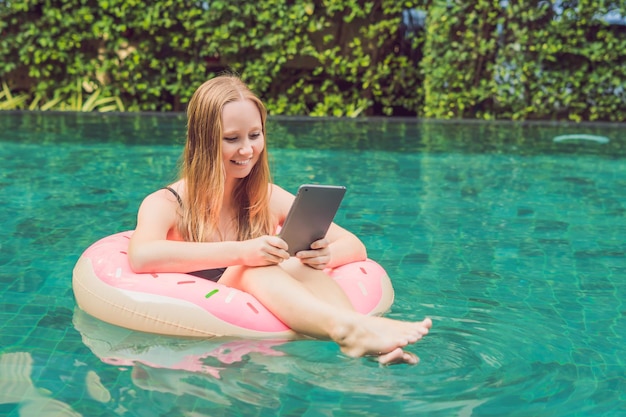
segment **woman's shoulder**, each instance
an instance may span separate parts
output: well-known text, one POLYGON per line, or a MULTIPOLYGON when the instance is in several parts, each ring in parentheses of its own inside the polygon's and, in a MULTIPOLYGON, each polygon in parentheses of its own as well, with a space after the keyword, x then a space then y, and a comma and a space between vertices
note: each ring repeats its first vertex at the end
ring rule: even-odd
POLYGON ((169 213, 166 217, 174 216, 183 206, 183 191, 180 182, 177 182, 156 190, 146 196, 143 200, 139 209, 139 214, 151 213, 153 215, 159 213, 159 218, 169 213))
POLYGON ((165 202, 165 201, 182 205, 183 201, 184 193, 184 184, 181 180, 158 189, 149 194, 144 198, 144 202, 161 203, 165 202))
POLYGON ((162 188, 155 191, 145 197, 140 206, 137 215, 137 223, 135 231, 141 235, 148 233, 152 235, 156 233, 162 233, 164 239, 167 235, 168 240, 175 229, 180 211, 180 206, 175 196, 166 188, 162 188))

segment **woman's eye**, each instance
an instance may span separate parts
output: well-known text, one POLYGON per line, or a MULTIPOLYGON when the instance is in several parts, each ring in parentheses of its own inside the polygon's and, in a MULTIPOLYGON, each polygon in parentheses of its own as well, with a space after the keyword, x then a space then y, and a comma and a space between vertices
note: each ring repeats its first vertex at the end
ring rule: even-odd
POLYGON ((250 134, 250 138, 255 139, 260 137, 261 135, 261 133, 260 132, 257 132, 250 134))
POLYGON ((237 137, 226 137, 223 139, 229 142, 233 142, 237 140, 237 137))

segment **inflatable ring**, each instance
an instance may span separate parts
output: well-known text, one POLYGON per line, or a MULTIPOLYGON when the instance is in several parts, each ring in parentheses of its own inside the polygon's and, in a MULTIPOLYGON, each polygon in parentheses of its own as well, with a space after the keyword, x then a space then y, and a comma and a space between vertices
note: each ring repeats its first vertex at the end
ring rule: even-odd
MULTIPOLYGON (((251 338, 294 339, 300 337, 268 310, 253 295, 212 281, 181 273, 136 274, 130 269, 127 252, 132 230, 105 237, 88 247, 78 260, 73 271, 72 285, 78 307, 100 320, 133 330, 166 335, 197 337, 231 336, 251 338)), ((379 315, 387 311, 393 302, 394 294, 390 280, 384 269, 371 259, 349 264, 327 271, 346 293, 355 309, 362 314, 379 315)))

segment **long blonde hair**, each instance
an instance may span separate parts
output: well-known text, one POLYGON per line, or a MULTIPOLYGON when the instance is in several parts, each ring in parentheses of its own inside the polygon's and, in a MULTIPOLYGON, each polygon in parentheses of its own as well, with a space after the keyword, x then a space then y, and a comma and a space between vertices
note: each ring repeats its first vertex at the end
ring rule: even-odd
MULTIPOLYGON (((187 137, 181 163, 181 177, 185 179, 186 189, 185 198, 180 219, 179 230, 185 240, 201 242, 209 240, 216 235, 223 239, 219 229, 220 213, 224 199, 225 185, 225 171, 222 158, 222 140, 223 136, 222 111, 226 103, 242 100, 251 100, 258 107, 261 118, 263 134, 265 138, 267 112, 262 102, 236 75, 221 75, 202 84, 194 93, 187 107, 187 137)), ((269 185, 271 178, 266 147, 248 176, 239 180, 234 190, 233 200, 237 208, 235 223, 238 240, 244 240, 272 233, 274 228, 269 206, 269 185)))

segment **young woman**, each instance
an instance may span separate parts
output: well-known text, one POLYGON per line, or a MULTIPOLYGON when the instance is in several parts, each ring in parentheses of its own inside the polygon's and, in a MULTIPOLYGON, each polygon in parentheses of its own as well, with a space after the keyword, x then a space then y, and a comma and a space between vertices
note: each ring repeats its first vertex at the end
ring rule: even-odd
POLYGON ((287 244, 275 234, 277 227, 283 223, 294 199, 292 194, 271 183, 265 139, 266 110, 262 103, 238 77, 225 75, 207 81, 195 92, 188 105, 187 141, 184 149, 180 180, 147 196, 139 208, 136 228, 130 243, 129 258, 134 272, 172 272, 193 273, 252 294, 274 314, 295 331, 311 337, 336 341, 344 353, 350 356, 376 355, 382 364, 398 362, 416 363, 418 357, 402 349, 427 334, 432 324, 429 318, 419 322, 406 322, 367 316, 355 312, 345 294, 322 269, 366 259, 366 248, 356 236, 335 224, 331 226, 325 238, 313 243, 310 249, 289 257, 287 244))

